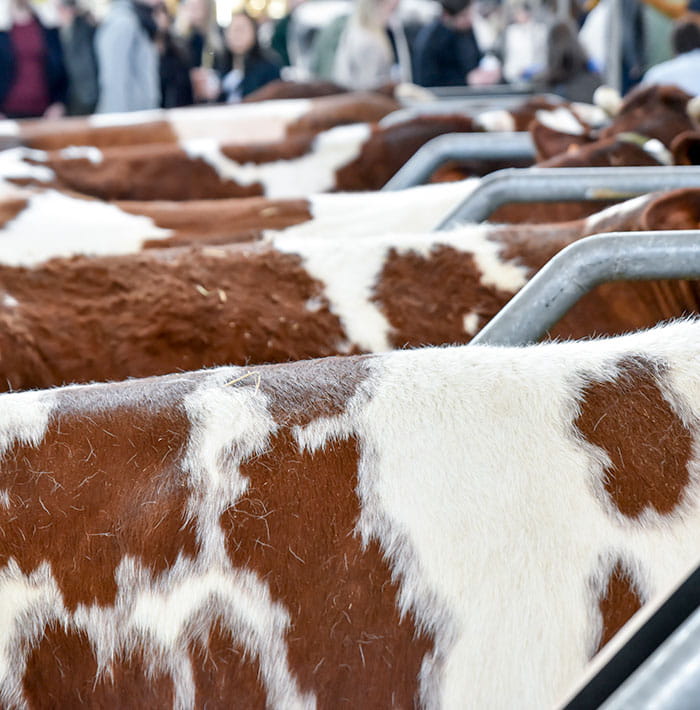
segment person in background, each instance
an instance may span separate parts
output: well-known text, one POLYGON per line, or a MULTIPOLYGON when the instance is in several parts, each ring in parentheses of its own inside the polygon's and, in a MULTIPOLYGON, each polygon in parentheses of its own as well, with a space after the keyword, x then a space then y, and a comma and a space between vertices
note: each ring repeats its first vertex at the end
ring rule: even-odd
POLYGON ((157 27, 156 40, 159 56, 159 68, 161 103, 161 108, 170 108, 191 105, 194 101, 190 72, 190 60, 187 48, 178 38, 174 37, 171 31, 172 19, 164 2, 160 2, 154 8, 154 16, 157 27))
POLYGON ((353 10, 342 32, 334 59, 333 72, 333 81, 349 89, 358 90, 374 89, 391 82, 400 80, 411 81, 411 62, 407 41, 401 25, 395 13, 399 0, 356 0, 353 10))
POLYGON ((424 86, 458 86, 470 83, 469 75, 479 67, 483 54, 477 43, 472 24, 472 8, 469 0, 441 0, 442 14, 423 28, 416 39, 415 58, 415 83, 424 86))
POLYGON ((233 14, 229 25, 225 32, 225 38, 226 46, 230 53, 230 70, 225 74, 221 83, 222 94, 221 98, 228 103, 234 103, 268 83, 280 77, 280 65, 266 56, 259 44, 257 23, 251 16, 244 12, 238 12, 233 14))
POLYGON ((64 115, 68 80, 63 60, 63 55, 58 31, 43 26, 32 10, 28 0, 9 0, 9 14, 6 26, 0 28, 0 115, 11 118, 22 118, 37 117, 56 118, 64 115))
POLYGON ((195 102, 209 102, 218 100, 221 91, 220 78, 227 69, 227 55, 223 33, 216 19, 216 6, 214 0, 184 0, 180 7, 175 25, 176 34, 186 43, 189 52, 190 76, 195 102))
POLYGON ((101 113, 154 109, 160 106, 159 56, 155 41, 157 28, 153 12, 154 5, 161 0, 112 0, 109 12, 97 31, 95 40, 99 77, 99 96, 97 111, 101 113))
POLYGON ((700 26, 692 21, 682 21, 675 24, 671 39, 674 51, 676 55, 674 58, 651 67, 645 74, 642 81, 643 84, 674 84, 692 95, 700 95, 700 26))
POLYGON ((529 79, 537 72, 543 70, 546 62, 547 25, 534 17, 531 5, 527 1, 515 5, 512 9, 512 16, 513 22, 506 26, 503 33, 503 75, 506 80, 512 83, 529 79))
POLYGON ((584 48, 578 40, 574 27, 569 22, 556 22, 550 28, 547 39, 547 67, 544 72, 533 77, 534 83, 544 91, 548 91, 559 95, 570 101, 591 103, 594 91, 601 85, 601 77, 593 69, 584 48))
POLYGON ((77 0, 59 0, 60 35, 66 69, 68 76, 67 113, 71 115, 86 115, 94 112, 98 99, 98 73, 94 45, 96 25, 91 15, 79 6, 77 0))
POLYGON ((290 44, 289 40, 290 34, 290 28, 294 21, 294 12, 298 6, 302 4, 305 0, 290 0, 288 5, 289 9, 286 15, 278 20, 275 24, 271 39, 270 47, 276 54, 282 66, 291 66, 294 62, 294 57, 290 55, 290 44))

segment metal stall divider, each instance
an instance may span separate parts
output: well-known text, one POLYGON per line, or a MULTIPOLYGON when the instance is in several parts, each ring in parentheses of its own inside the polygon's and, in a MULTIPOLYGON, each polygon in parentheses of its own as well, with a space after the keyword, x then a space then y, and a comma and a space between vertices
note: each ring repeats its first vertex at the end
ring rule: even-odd
POLYGON ((418 185, 426 181, 435 170, 450 160, 508 159, 535 160, 535 149, 530 134, 526 132, 495 132, 493 133, 459 133, 445 134, 432 139, 422 146, 399 170, 385 185, 381 190, 388 191, 399 190, 418 185))
POLYGON ((474 191, 438 225, 437 230, 445 230, 466 223, 474 223, 484 221, 501 205, 517 202, 598 201, 618 198, 623 199, 658 190, 668 190, 686 187, 700 187, 700 166, 655 166, 651 167, 559 168, 510 168, 492 173, 482 178, 474 191))
POLYGON ((601 283, 618 280, 683 279, 700 278, 700 230, 676 230, 678 231, 615 232, 587 237, 565 248, 544 266, 472 340, 471 344, 504 345, 522 345, 537 341, 586 293, 601 283))

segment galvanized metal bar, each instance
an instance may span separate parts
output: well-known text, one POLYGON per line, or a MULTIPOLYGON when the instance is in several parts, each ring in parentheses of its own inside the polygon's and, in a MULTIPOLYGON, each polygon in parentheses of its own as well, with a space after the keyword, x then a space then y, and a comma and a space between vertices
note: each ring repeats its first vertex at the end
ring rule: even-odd
POLYGON ((438 226, 438 230, 448 229, 465 223, 484 221, 497 208, 507 203, 539 201, 549 202, 566 201, 592 201, 618 198, 622 199, 657 190, 667 190, 685 187, 700 187, 700 166, 655 166, 651 167, 565 168, 510 168, 492 173, 482 178, 478 187, 438 226))
MULTIPOLYGON (((448 99, 424 102, 410 103, 405 107, 391 113, 380 120, 379 125, 383 127, 393 125, 427 115, 461 114, 474 117, 486 111, 516 109, 524 104, 530 96, 521 94, 511 95, 476 95, 468 98, 448 99)), ((542 98, 555 105, 563 102, 562 97, 552 94, 538 94, 538 98, 542 98)))
POLYGON ((532 279, 472 340, 472 344, 504 345, 522 345, 538 341, 586 293, 601 283, 618 280, 639 280, 663 278, 680 279, 700 278, 700 230, 681 230, 652 232, 617 232, 592 236, 578 241, 564 249, 545 265, 532 279))
POLYGON ((645 663, 601 706, 601 710, 625 710, 631 708, 664 708, 664 710, 696 710, 700 702, 700 609, 697 609, 645 663))
MULTIPOLYGON (((700 680, 691 647, 698 651, 698 625, 697 613, 700 608, 700 567, 697 567, 664 598, 657 598, 645 607, 640 613, 594 661, 571 694, 560 706, 564 710, 589 710, 593 708, 615 709, 660 708, 678 710, 682 708, 698 708, 697 702, 687 706, 682 704, 700 680), (694 674, 694 678, 687 677, 689 672, 694 674), (630 698, 638 698, 642 702, 636 702, 630 698)), ((694 700, 700 697, 696 690, 694 700)))
POLYGON ((494 159, 535 160, 535 149, 530 134, 526 132, 512 133, 456 133, 440 135, 424 144, 399 170, 386 184, 382 189, 386 191, 399 190, 424 183, 436 169, 451 160, 473 160, 494 159))

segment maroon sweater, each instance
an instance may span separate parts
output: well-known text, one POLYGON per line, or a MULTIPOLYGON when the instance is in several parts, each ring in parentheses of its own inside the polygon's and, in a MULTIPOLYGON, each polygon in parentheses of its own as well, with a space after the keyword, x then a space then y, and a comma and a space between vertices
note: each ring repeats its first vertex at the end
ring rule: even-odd
POLYGON ((11 40, 15 55, 16 69, 14 80, 2 106, 2 112, 10 116, 18 117, 41 116, 50 104, 49 89, 45 66, 46 50, 42 29, 33 17, 29 23, 20 25, 15 24, 10 31, 11 40))

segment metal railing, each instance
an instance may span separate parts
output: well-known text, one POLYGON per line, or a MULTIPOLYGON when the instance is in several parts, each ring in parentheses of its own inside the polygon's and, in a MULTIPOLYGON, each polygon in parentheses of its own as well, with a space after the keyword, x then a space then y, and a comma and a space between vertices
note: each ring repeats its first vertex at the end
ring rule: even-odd
POLYGON ((522 345, 537 341, 586 293, 601 283, 620 280, 671 279, 700 279, 700 230, 677 230, 679 231, 615 232, 587 237, 567 247, 548 262, 472 340, 471 344, 502 345, 522 345))
POLYGON ((530 134, 526 132, 493 133, 457 133, 445 134, 432 139, 422 146, 399 170, 386 184, 382 189, 386 191, 400 190, 424 183, 439 167, 452 160, 493 160, 506 159, 535 161, 535 148, 530 134))
POLYGON ((482 178, 477 188, 443 220, 437 229, 444 230, 466 223, 484 221, 499 207, 505 204, 521 202, 597 201, 613 199, 623 199, 658 190, 667 190, 685 187, 700 187, 700 166, 655 166, 651 167, 563 168, 511 168, 495 172, 482 178))

